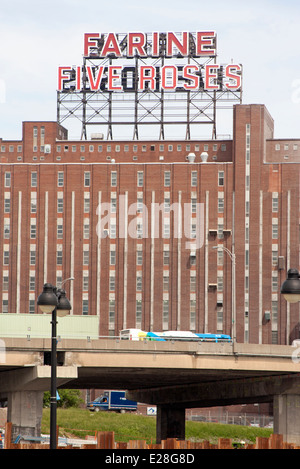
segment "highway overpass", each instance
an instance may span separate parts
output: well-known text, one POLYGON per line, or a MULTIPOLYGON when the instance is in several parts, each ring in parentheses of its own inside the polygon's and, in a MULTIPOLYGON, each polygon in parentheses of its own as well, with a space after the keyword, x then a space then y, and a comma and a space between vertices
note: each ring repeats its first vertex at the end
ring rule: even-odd
MULTIPOLYGON (((57 379, 58 387, 82 389, 92 388, 109 389, 126 389, 129 397, 138 401, 157 406, 157 440, 172 437, 184 438, 185 428, 185 408, 260 402, 274 402, 274 416, 275 432, 283 434, 286 441, 300 443, 300 366, 297 349, 290 346, 246 344, 237 344, 167 341, 169 342, 130 341, 115 339, 102 339, 94 340, 86 339, 63 339, 58 342, 58 356, 57 379)), ((8 419, 13 422, 15 433, 24 433, 39 434, 43 391, 50 389, 50 373, 49 358, 51 347, 51 339, 0 337, 0 399, 8 399, 8 419)))

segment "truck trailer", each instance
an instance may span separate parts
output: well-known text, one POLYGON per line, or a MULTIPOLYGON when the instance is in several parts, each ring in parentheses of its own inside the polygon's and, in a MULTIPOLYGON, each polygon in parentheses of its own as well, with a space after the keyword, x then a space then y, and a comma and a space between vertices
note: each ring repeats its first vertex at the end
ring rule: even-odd
POLYGON ((125 391, 104 391, 103 395, 102 395, 91 402, 89 402, 87 406, 88 410, 97 412, 100 411, 115 411, 119 412, 132 411, 137 411, 137 402, 133 401, 127 399, 125 395, 125 391))

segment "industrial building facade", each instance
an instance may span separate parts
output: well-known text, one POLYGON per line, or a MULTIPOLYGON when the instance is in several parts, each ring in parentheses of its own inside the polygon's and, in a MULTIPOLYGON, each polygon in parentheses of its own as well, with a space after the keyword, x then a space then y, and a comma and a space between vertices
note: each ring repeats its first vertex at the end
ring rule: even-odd
POLYGON ((55 122, 24 122, 22 141, 0 140, 1 174, 0 196, 2 215, 0 219, 0 291, 2 313, 38 313, 36 301, 46 281, 59 286, 64 278, 74 277, 74 281, 65 284, 73 315, 98 315, 99 321, 98 336, 116 336, 122 328, 138 328, 155 331, 176 330, 231 334, 238 342, 287 344, 299 336, 299 306, 287 304, 280 294, 280 287, 290 267, 299 267, 299 182, 300 140, 275 140, 273 134, 274 122, 264 105, 235 105, 233 111, 233 140, 187 140, 125 141, 103 140, 99 134, 88 140, 69 140, 67 130, 55 122))

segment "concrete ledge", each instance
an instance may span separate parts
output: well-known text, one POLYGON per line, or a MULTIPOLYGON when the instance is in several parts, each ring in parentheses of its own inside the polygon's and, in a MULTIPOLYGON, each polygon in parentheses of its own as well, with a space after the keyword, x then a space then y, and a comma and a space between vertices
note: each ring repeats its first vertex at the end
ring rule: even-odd
MULTIPOLYGON (((3 373, 0 374, 0 390, 2 396, 5 392, 28 391, 46 391, 50 389, 51 373, 51 366, 36 366, 34 367, 28 367, 3 373)), ((78 370, 76 366, 65 366, 61 367, 57 367, 57 387, 62 386, 69 381, 78 378, 78 370)))

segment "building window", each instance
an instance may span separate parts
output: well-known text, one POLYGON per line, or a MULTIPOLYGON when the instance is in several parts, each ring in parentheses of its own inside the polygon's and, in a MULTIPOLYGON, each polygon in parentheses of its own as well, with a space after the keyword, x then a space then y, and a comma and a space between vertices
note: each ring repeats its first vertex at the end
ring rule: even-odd
POLYGON ((32 192, 31 195, 31 213, 36 213, 37 211, 37 194, 36 192, 32 192))
POLYGON ((10 235, 10 220, 8 219, 4 219, 4 239, 9 239, 10 235))
POLYGON ((83 278, 83 291, 88 291, 89 287, 89 277, 86 275, 84 275, 83 278))
POLYGON ((32 172, 31 175, 31 187, 37 187, 37 172, 32 172))
POLYGON ((224 186, 224 171, 219 171, 218 174, 218 186, 224 186))
POLYGON ((142 265, 143 261, 143 255, 142 250, 138 250, 136 254, 136 264, 138 265, 142 265))
POLYGON ((34 250, 30 251, 30 265, 35 265, 36 263, 36 251, 32 251, 34 250))
POLYGON ((136 291, 142 291, 142 274, 141 272, 137 272, 136 281, 136 291))
POLYGON ((170 187, 171 182, 170 171, 165 171, 164 174, 164 186, 166 187, 170 187))
POLYGON ((111 174, 111 185, 112 187, 116 187, 117 185, 117 173, 116 171, 112 171, 111 174))
POLYGON ((84 315, 88 315, 88 299, 83 299, 82 304, 82 314, 84 315))
POLYGON ((3 299, 2 302, 2 313, 8 313, 8 301, 7 299, 3 299))
POLYGON ((115 319, 115 300, 111 299, 109 302, 109 323, 110 327, 114 325, 115 319))
POLYGON ((272 239, 278 239, 278 219, 276 218, 272 220, 272 239))
POLYGON ((190 279, 190 292, 196 292, 196 276, 191 276, 190 279))
POLYGON ((220 195, 218 197, 218 213, 223 213, 224 211, 224 197, 220 195))
POLYGON ((59 187, 63 187, 64 185, 64 173, 62 172, 58 172, 57 181, 58 188, 59 187))
POLYGON ((109 278, 109 290, 111 291, 115 291, 115 277, 114 272, 111 272, 109 278))
POLYGON ((89 187, 90 185, 90 172, 84 172, 84 185, 85 187, 89 187))
POLYGON ((111 205, 110 209, 111 213, 116 213, 117 209, 117 199, 115 195, 111 195, 111 202, 110 206, 111 205))
POLYGON ((30 314, 34 314, 35 312, 35 301, 34 299, 30 299, 29 302, 29 312, 30 314))
POLYGON ((34 291, 35 289, 35 276, 34 274, 30 274, 29 281, 29 289, 30 291, 34 291))
POLYGON ((84 198, 84 213, 89 213, 90 211, 90 198, 86 196, 84 198))
POLYGON ((57 265, 62 265, 63 255, 62 250, 57 250, 57 265))
POLYGON ((196 300, 192 299, 191 301, 190 299, 190 330, 196 330, 196 300))
POLYGON ((36 239, 36 219, 31 219, 30 230, 30 238, 32 239, 36 239))
POLYGON ((85 239, 89 239, 90 233, 90 228, 89 219, 85 218, 84 220, 83 233, 83 238, 85 239))
POLYGON ((197 185, 197 171, 192 171, 191 174, 191 185, 192 187, 196 187, 197 185))
POLYGON ((63 213, 63 198, 58 198, 57 201, 57 213, 63 213))
POLYGON ((5 179, 4 183, 5 187, 11 187, 11 173, 9 172, 5 172, 5 179))
POLYGON ((167 299, 165 300, 163 300, 163 329, 166 330, 169 328, 169 300, 167 299))
POLYGON ((58 219, 57 222, 57 239, 63 239, 63 221, 62 219, 58 219))
POLYGON ((141 327, 142 321, 142 301, 140 300, 136 300, 136 325, 137 327, 141 327))
POLYGON ((3 276, 3 282, 2 287, 3 291, 8 291, 9 284, 9 280, 8 273, 5 273, 3 276))
POLYGON ((275 194, 276 193, 272 194, 272 212, 277 213, 278 211, 278 195, 277 193, 275 194))
POLYGON ((138 171, 137 176, 137 186, 139 187, 143 187, 144 183, 144 175, 143 171, 138 171))
POLYGON ((169 250, 166 250, 166 248, 163 252, 163 265, 169 265, 169 261, 170 257, 169 254, 169 250))
POLYGON ((10 193, 5 193, 4 206, 4 213, 10 213, 10 193))
POLYGON ((3 253, 3 265, 9 265, 9 251, 5 250, 3 253))
POLYGON ((111 250, 110 253, 110 265, 112 266, 116 265, 116 252, 115 250, 111 250))
POLYGON ((169 291, 169 275, 165 275, 167 274, 163 275, 163 289, 165 292, 169 291))
POLYGON ((83 253, 83 265, 89 265, 89 252, 88 250, 84 250, 83 253))

